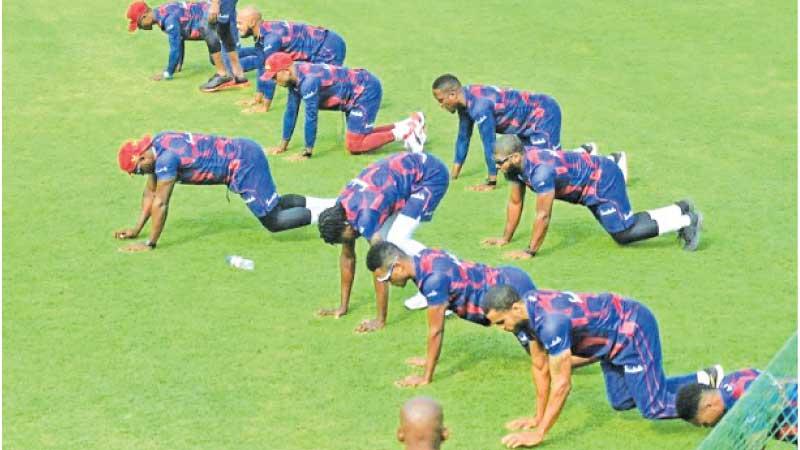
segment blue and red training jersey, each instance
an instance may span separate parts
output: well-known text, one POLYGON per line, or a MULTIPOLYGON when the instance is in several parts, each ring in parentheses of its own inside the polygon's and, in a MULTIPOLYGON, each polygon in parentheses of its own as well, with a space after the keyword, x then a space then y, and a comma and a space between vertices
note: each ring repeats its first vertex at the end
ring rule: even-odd
POLYGON ((477 85, 467 85, 462 88, 466 101, 466 108, 459 110, 459 129, 455 149, 455 164, 463 164, 466 157, 474 125, 477 124, 485 152, 490 155, 494 152, 495 134, 514 134, 523 138, 535 135, 539 130, 538 125, 545 120, 549 113, 558 114, 560 124, 560 109, 555 99, 546 95, 511 89, 502 89, 495 86, 477 85))
POLYGON ((254 50, 257 61, 258 75, 258 89, 268 100, 273 98, 275 84, 274 80, 265 81, 260 79, 264 69, 264 63, 269 56, 276 52, 284 52, 290 54, 294 61, 341 64, 344 60, 344 54, 346 50, 343 39, 335 33, 324 28, 297 22, 279 21, 263 21, 259 27, 259 35, 255 40, 254 50))
MULTIPOLYGON (((491 287, 500 284, 513 284, 515 280, 509 279, 504 270, 513 268, 496 268, 470 261, 460 259, 446 251, 438 249, 426 249, 413 257, 416 284, 419 290, 426 298, 429 306, 445 305, 460 317, 485 326, 491 325, 483 310, 480 306, 481 300, 491 287)), ((528 276, 527 282, 528 288, 534 286, 528 276)))
POLYGON ((630 342, 631 327, 634 327, 636 313, 641 306, 638 302, 610 293, 593 294, 589 293, 576 293, 565 291, 539 290, 526 293, 523 298, 526 303, 531 328, 535 336, 550 355, 557 355, 568 349, 574 354, 580 357, 613 360, 630 342))
POLYGON ((750 385, 759 375, 760 371, 756 369, 749 368, 737 371, 726 375, 722 380, 718 388, 720 392, 725 405, 726 410, 730 409, 735 403, 746 391, 750 385))
POLYGON ((593 156, 581 151, 569 152, 533 149, 525 152, 521 173, 511 180, 524 183, 534 192, 538 194, 546 193, 555 191, 555 198, 563 201, 590 206, 599 202, 598 193, 598 184, 602 178, 604 172, 614 174, 618 171, 613 167, 615 163, 610 159, 598 156, 593 156))
POLYGON ((253 141, 196 133, 167 131, 156 134, 151 145, 156 156, 154 172, 157 181, 176 180, 180 183, 198 185, 231 184, 235 182, 236 175, 240 169, 249 167, 249 160, 253 159, 255 150, 261 151, 259 146, 248 145, 253 141))
POLYGON ((184 40, 198 40, 203 39, 208 31, 208 11, 210 4, 204 1, 196 2, 173 2, 164 4, 154 8, 153 13, 155 21, 168 37, 170 48, 168 64, 166 70, 170 75, 174 74, 178 64, 182 58, 184 40))
POLYGON ((351 110, 362 94, 372 83, 380 83, 377 77, 364 69, 350 69, 346 67, 326 64, 305 63, 295 63, 298 80, 296 84, 288 89, 287 108, 284 115, 283 140, 290 140, 296 124, 300 104, 302 100, 305 107, 305 145, 310 148, 314 146, 316 138, 318 110, 339 110, 347 113, 351 110))
MULTIPOLYGON (((368 166, 354 179, 350 181, 337 198, 337 202, 341 204, 345 210, 347 222, 364 238, 371 240, 389 216, 402 210, 413 194, 417 193, 429 186, 439 186, 444 184, 445 189, 449 178, 447 167, 434 156, 426 153, 412 153, 405 152, 392 155, 368 166)), ((430 208, 436 207, 434 202, 430 208)))

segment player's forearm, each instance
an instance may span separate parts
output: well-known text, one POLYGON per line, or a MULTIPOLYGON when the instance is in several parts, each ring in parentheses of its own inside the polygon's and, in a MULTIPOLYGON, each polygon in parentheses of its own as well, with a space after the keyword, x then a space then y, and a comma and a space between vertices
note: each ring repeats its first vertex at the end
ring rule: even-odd
POLYGON ((543 436, 552 428, 559 416, 566 400, 571 389, 571 384, 568 378, 567 380, 555 380, 552 387, 547 401, 547 405, 542 418, 537 427, 537 432, 543 436))
POLYGON ((290 91, 288 96, 286 109, 284 115, 282 137, 282 139, 288 143, 293 135, 297 120, 299 106, 297 96, 290 91))
POLYGON ((176 71, 178 66, 182 60, 182 39, 176 39, 170 36, 170 49, 168 58, 168 62, 163 74, 165 78, 171 78, 176 71))
POLYGON ((139 234, 150 218, 153 200, 152 194, 145 193, 143 196, 141 210, 139 218, 134 228, 137 235, 139 234))
POLYGON ((433 381, 434 374, 442 346, 444 328, 437 328, 429 330, 427 344, 426 364, 425 368, 424 379, 429 383, 433 381))
POLYGON ((532 236, 529 245, 529 249, 534 252, 538 252, 545 238, 549 225, 550 220, 549 216, 543 216, 537 215, 533 228, 532 236))
POLYGON ((341 292, 341 303, 340 308, 343 313, 348 312, 350 298, 354 277, 356 262, 355 254, 350 255, 343 249, 342 255, 340 257, 341 292))
POLYGON ((507 218, 503 236, 505 240, 509 242, 511 241, 518 226, 521 216, 523 208, 523 204, 517 204, 510 201, 507 206, 507 218))
POLYGON ((384 283, 373 279, 376 293, 376 309, 377 321, 381 324, 385 324, 387 319, 388 309, 388 303, 389 287, 384 283))
POLYGON ((454 163, 451 170, 451 178, 456 180, 459 176, 462 168, 462 164, 458 163, 454 163))
POLYGON ((550 391, 550 378, 547 372, 544 373, 532 367, 532 375, 533 381, 536 391, 536 416, 537 423, 541 423, 543 419, 549 399, 550 391))
POLYGON ((314 147, 317 135, 317 114, 308 114, 308 106, 306 109, 307 113, 306 113, 304 130, 305 144, 305 148, 312 148, 314 147))
POLYGON ((151 231, 149 240, 153 245, 157 242, 163 230, 167 216, 168 204, 156 196, 153 200, 150 212, 152 219, 151 231))

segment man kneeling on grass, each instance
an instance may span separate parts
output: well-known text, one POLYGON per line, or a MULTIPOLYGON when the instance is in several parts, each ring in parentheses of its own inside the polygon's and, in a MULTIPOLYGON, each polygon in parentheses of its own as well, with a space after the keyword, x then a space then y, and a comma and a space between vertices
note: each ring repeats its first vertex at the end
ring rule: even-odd
POLYGON ((491 323, 512 333, 527 327, 533 335, 530 343, 531 369, 536 390, 536 414, 509 422, 506 427, 511 430, 533 429, 533 431, 510 433, 501 440, 508 448, 529 447, 540 444, 559 416, 571 389, 572 355, 599 359, 603 371, 608 399, 615 411, 638 408, 643 417, 650 419, 666 419, 678 417, 676 406, 677 391, 681 386, 695 382, 716 387, 723 375, 723 368, 718 365, 690 374, 667 378, 662 367, 661 346, 657 321, 650 310, 641 303, 611 293, 587 294, 558 291, 534 290, 521 295, 508 286, 498 286, 491 289, 483 298, 481 305, 491 323))
POLYGON ((224 137, 194 133, 165 131, 152 138, 146 135, 140 141, 128 141, 119 149, 118 160, 121 169, 128 174, 146 175, 147 179, 144 190, 139 219, 134 227, 115 231, 114 236, 118 239, 133 239, 137 237, 148 220, 153 218, 151 232, 148 240, 123 247, 121 251, 136 252, 154 249, 165 224, 171 193, 176 182, 195 185, 226 185, 230 191, 240 194, 250 210, 269 231, 278 232, 315 223, 319 213, 333 203, 333 199, 325 200, 291 194, 283 196, 278 194, 270 172, 268 162, 260 145, 249 139, 224 137))

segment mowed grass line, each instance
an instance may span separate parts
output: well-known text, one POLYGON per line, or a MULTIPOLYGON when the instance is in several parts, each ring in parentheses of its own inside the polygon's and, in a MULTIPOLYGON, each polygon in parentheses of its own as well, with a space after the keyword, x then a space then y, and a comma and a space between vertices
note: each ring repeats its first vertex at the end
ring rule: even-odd
MULTIPOLYGON (((127 34, 123 17, 126 3, 89 0, 67 10, 36 0, 6 2, 4 10, 3 123, 4 312, 3 331, 4 449, 358 449, 393 448, 398 407, 419 392, 442 400, 453 436, 447 447, 470 449, 500 448, 503 422, 534 410, 527 360, 509 335, 450 318, 435 384, 415 391, 399 390, 391 382, 409 372, 402 360, 425 351, 425 315, 406 312, 400 302, 414 289, 393 290, 388 329, 367 337, 352 333, 359 321, 374 314, 371 283, 362 262, 367 248, 362 242, 351 314, 335 321, 316 318, 313 311, 338 303, 337 249, 323 244, 313 227, 275 235, 266 234, 235 194, 227 202, 224 188, 180 186, 175 191, 165 232, 156 253, 120 255, 110 232, 135 221, 143 180, 122 175, 115 164, 120 141, 161 129, 182 129, 251 137, 266 146, 278 143, 285 93, 279 91, 274 111, 262 116, 241 115, 233 104, 246 93, 200 94, 195 88, 210 75, 203 43, 188 44, 185 70, 172 82, 147 81, 166 62, 166 40, 161 32, 127 34), (226 254, 242 254, 257 261, 253 273, 228 270, 223 261, 226 254)), ((616 247, 584 209, 557 203, 545 248, 535 260, 521 264, 542 287, 588 291, 614 290, 645 302, 659 318, 667 373, 685 373, 718 361, 730 368, 764 365, 796 326, 796 9, 784 2, 744 1, 643 5, 639 2, 405 2, 396 5, 315 2, 261 4, 267 17, 300 20, 333 28, 348 40, 347 65, 373 70, 384 83, 384 104, 378 122, 394 121, 417 109, 428 114, 430 151, 449 163, 458 120, 439 110, 430 94, 430 82, 442 72, 454 72, 466 82, 493 83, 545 92, 558 98, 564 112, 563 143, 568 149, 592 138, 606 151, 625 149, 631 158, 630 198, 636 210, 657 207, 689 195, 707 216, 704 244, 696 254, 683 253, 670 236, 630 248, 616 247)), ((574 389, 547 445, 553 448, 693 448, 707 433, 677 421, 647 422, 635 411, 617 413, 607 405, 599 366, 575 372, 574 389)), ((462 189, 486 176, 477 134, 462 179, 454 183, 432 220, 417 235, 427 245, 444 247, 465 258, 502 265, 501 250, 479 248, 479 239, 502 232, 506 189, 479 196, 462 189)), ((340 115, 322 112, 315 160, 299 165, 271 157, 270 164, 280 192, 332 196, 365 165, 399 149, 397 145, 361 158, 344 155, 340 115)), ((512 249, 526 244, 532 215, 529 205, 512 249)), ((301 123, 290 150, 302 148, 301 123)))

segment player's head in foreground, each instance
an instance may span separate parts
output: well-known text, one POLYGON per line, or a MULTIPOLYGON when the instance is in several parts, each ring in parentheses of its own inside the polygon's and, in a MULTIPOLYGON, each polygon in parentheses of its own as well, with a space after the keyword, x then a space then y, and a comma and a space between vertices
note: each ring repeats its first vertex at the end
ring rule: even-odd
POLYGON ((679 417, 697 426, 709 427, 713 426, 721 419, 725 412, 725 403, 719 390, 707 385, 694 383, 681 387, 677 397, 676 406, 679 417))
POLYGON ((523 163, 524 157, 524 148, 521 140, 515 135, 501 135, 496 141, 493 153, 494 162, 496 167, 503 172, 509 177, 513 177, 520 173, 523 163))
POLYGON ((155 153, 149 150, 152 144, 152 139, 149 135, 145 135, 138 141, 132 140, 125 142, 120 148, 118 152, 118 162, 121 169, 127 173, 141 175, 154 173, 156 157, 155 153))
POLYGON ((290 87, 296 85, 298 79, 296 71, 293 64, 293 60, 290 54, 283 52, 277 52, 270 55, 265 62, 265 72, 261 78, 264 81, 275 80, 277 84, 283 87, 290 87))
POLYGON ((129 21, 129 26, 128 28, 129 32, 134 32, 137 28, 143 30, 151 30, 155 21, 153 10, 144 1, 135 1, 129 5, 126 15, 129 21))
POLYGON ((462 90, 462 86, 457 77, 451 74, 445 74, 438 77, 433 83, 432 87, 433 95, 442 108, 451 113, 455 113, 460 108, 466 107, 466 100, 462 90))
POLYGON ((420 396, 408 400, 403 406, 400 413, 400 424, 397 431, 397 440, 405 444, 406 450, 438 450, 443 442, 448 438, 449 433, 443 422, 443 411, 441 405, 435 400, 428 397, 420 396))
POLYGON ((262 21, 262 14, 254 5, 249 5, 237 11, 236 19, 238 31, 241 38, 251 37, 255 34, 262 21))
POLYGON ((498 285, 489 289, 483 298, 480 305, 491 324, 499 327, 509 332, 516 334, 527 326, 529 318, 527 309, 519 294, 512 287, 505 285, 498 285))
POLYGON ((388 282, 396 286, 403 287, 415 274, 415 268, 412 258, 396 245, 387 241, 382 241, 371 247, 367 255, 366 263, 369 271, 374 273, 376 280, 380 282, 388 282))
POLYGON ((321 212, 319 218, 318 227, 320 232, 320 236, 327 244, 340 244, 346 241, 351 241, 357 238, 359 234, 347 221, 344 208, 338 201, 334 206, 326 209, 321 212))

